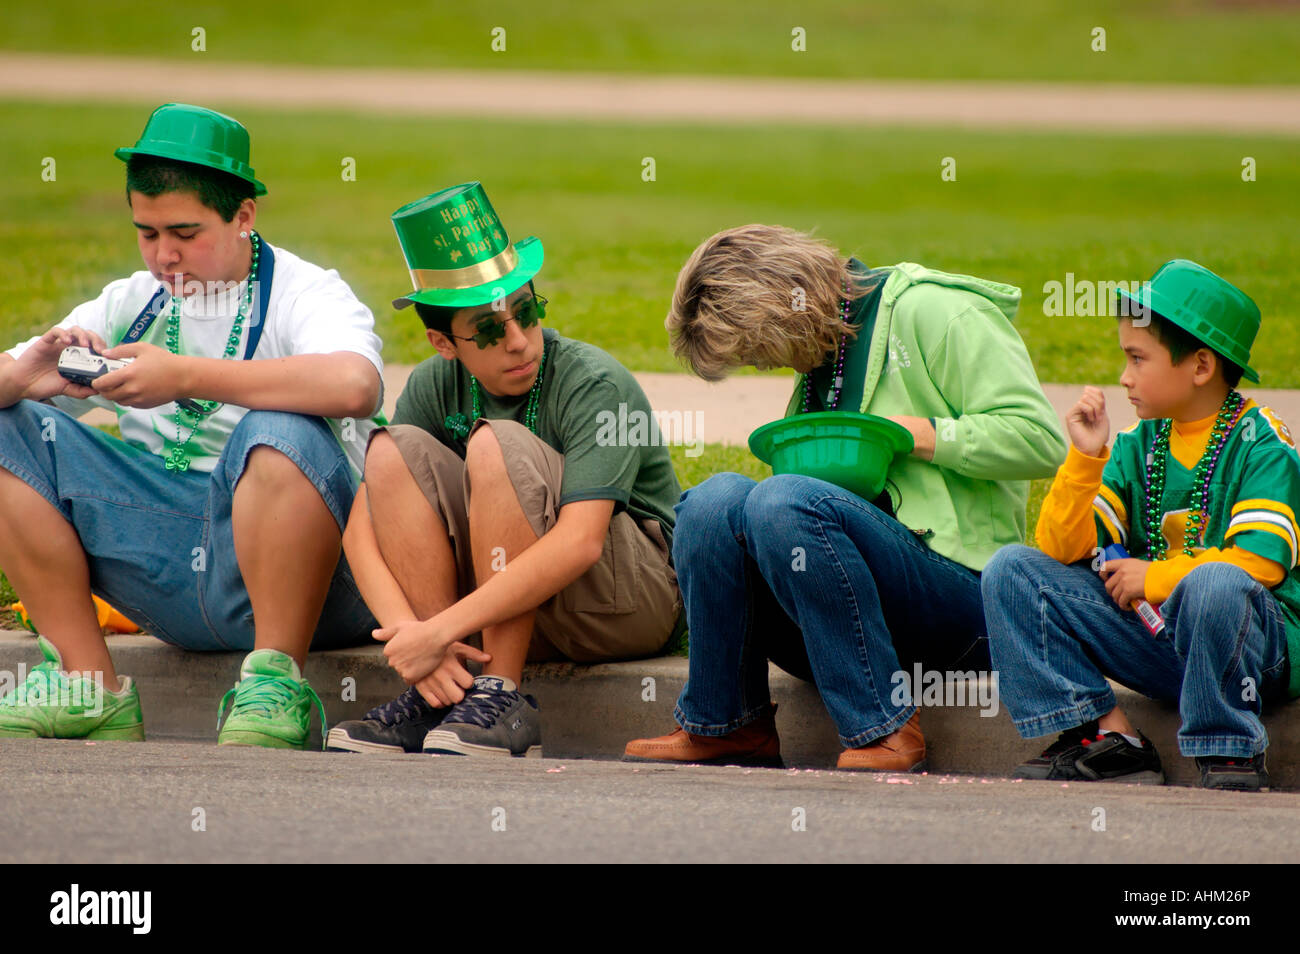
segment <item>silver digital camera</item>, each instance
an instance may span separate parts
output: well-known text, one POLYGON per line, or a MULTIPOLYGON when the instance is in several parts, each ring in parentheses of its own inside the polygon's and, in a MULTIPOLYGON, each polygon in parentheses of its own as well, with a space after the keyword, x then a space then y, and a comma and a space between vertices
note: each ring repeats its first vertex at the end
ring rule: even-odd
POLYGON ((62 351, 57 364, 58 372, 65 378, 84 387, 91 387, 94 380, 130 364, 134 358, 112 359, 99 354, 91 349, 74 346, 69 346, 62 351))

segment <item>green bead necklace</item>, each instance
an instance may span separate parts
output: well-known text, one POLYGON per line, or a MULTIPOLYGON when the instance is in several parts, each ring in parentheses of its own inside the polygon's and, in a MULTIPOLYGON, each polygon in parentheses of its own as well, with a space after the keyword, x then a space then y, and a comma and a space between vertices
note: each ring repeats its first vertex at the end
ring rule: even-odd
MULTIPOLYGON (((470 375, 470 390, 472 406, 472 416, 467 420, 463 413, 448 415, 444 421, 444 425, 455 438, 462 440, 468 437, 473 425, 481 416, 481 396, 480 387, 475 377, 470 375)), ((543 350, 539 363, 537 376, 534 383, 530 389, 523 422, 531 432, 536 435, 541 393, 545 367, 545 350, 543 350)))
MULTIPOLYGON (((190 443, 197 434, 202 422, 223 406, 222 402, 191 399, 198 411, 177 404, 173 417, 176 427, 175 445, 165 461, 166 469, 173 474, 185 473, 192 463, 188 452, 190 443), (182 417, 190 429, 188 434, 182 439, 182 417)), ((249 277, 233 323, 222 359, 235 359, 238 355, 245 322, 250 312, 257 281, 261 239, 255 231, 250 234, 252 256, 249 277)), ((180 319, 181 297, 172 296, 167 317, 166 344, 171 354, 180 354, 180 319)))
MULTIPOLYGON (((1208 522, 1207 509, 1211 476, 1246 399, 1235 389, 1230 391, 1219 411, 1205 450, 1197 464, 1192 477, 1193 488, 1182 553, 1194 557, 1194 548, 1199 545, 1208 522)), ((1166 418, 1160 425, 1147 460, 1147 473, 1144 521, 1149 559, 1156 561, 1166 559, 1168 547, 1161 528, 1163 514, 1162 505, 1172 421, 1166 418)))

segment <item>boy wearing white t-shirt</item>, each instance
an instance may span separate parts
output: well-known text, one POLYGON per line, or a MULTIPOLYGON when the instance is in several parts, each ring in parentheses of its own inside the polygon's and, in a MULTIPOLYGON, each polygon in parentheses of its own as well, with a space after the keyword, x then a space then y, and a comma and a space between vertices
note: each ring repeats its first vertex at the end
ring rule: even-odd
POLYGON ((248 163, 248 132, 235 120, 199 107, 168 103, 153 112, 137 146, 115 153, 127 163, 127 198, 146 270, 113 282, 51 330, 0 355, 0 563, 39 630, 45 661, 0 702, 0 737, 143 739, 140 700, 130 677, 118 677, 93 610, 93 592, 165 641, 193 650, 248 649, 218 742, 302 748, 313 707, 321 704, 300 673, 309 649, 364 642, 374 624, 341 557, 340 541, 372 423, 382 401, 382 366, 371 314, 339 277, 262 240, 253 227, 262 186, 248 163), (58 358, 71 345, 131 362, 83 387, 59 374, 58 358), (117 411, 122 441, 74 420, 93 405, 117 411))

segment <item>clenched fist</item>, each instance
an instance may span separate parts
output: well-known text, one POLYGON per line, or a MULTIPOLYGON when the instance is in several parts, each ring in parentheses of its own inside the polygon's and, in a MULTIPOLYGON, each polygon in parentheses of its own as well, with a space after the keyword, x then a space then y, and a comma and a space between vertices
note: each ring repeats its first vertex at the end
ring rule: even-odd
POLYGON ((1068 433, 1073 444, 1081 453, 1091 457, 1099 457, 1107 444, 1110 431, 1108 417, 1106 413, 1104 393, 1100 388, 1090 386, 1085 388, 1081 397, 1071 408, 1066 417, 1068 433))

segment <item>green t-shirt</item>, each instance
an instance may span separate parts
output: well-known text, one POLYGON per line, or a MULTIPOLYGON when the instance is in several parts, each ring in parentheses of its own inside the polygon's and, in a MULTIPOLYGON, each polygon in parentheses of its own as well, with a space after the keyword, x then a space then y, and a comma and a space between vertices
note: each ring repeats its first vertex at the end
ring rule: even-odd
MULTIPOLYGON (((1300 460, 1288 429, 1271 411, 1250 401, 1228 438, 1210 480, 1207 521, 1202 540, 1203 547, 1238 547, 1282 565, 1288 573, 1271 591, 1284 615, 1291 670, 1289 695, 1300 696, 1300 530, 1295 517, 1300 508, 1300 460)), ((1161 421, 1144 419, 1116 436, 1093 509, 1100 547, 1121 542, 1133 558, 1148 559, 1149 546, 1145 523, 1147 459, 1161 421)), ((1191 507, 1192 473, 1169 453, 1159 527, 1172 556, 1183 549, 1186 519, 1191 507)))
MULTIPOLYGON (((538 437, 565 457, 559 507, 578 500, 615 500, 615 513, 626 510, 637 520, 654 518, 662 525, 666 539, 671 541, 675 506, 682 494, 668 452, 645 394, 631 373, 609 354, 589 344, 564 337, 549 328, 544 329, 545 369, 537 422, 538 437)), ((470 376, 461 363, 435 356, 415 367, 397 403, 392 423, 418 425, 464 458, 467 443, 449 432, 444 420, 450 415, 463 414, 468 422, 472 415, 470 376)), ((528 396, 496 397, 480 387, 482 416, 489 419, 507 419, 523 423, 528 396)))

